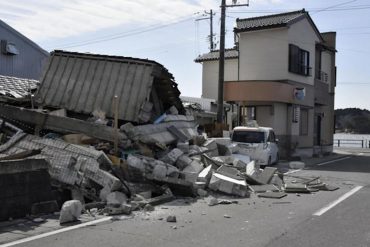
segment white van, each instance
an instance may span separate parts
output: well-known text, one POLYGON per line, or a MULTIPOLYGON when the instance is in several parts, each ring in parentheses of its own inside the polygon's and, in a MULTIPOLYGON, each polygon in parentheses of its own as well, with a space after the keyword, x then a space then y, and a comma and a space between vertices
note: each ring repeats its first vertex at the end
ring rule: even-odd
POLYGON ((241 148, 238 152, 242 154, 249 155, 252 160, 255 160, 256 164, 264 166, 278 163, 279 155, 277 143, 278 141, 272 128, 264 127, 234 127, 231 138, 233 145, 236 145, 241 148))

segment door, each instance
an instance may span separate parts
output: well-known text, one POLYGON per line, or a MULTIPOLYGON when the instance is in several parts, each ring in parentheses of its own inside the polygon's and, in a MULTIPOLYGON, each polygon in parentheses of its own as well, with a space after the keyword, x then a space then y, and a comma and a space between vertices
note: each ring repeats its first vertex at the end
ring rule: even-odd
POLYGON ((319 115, 318 114, 316 121, 316 138, 315 145, 320 146, 321 144, 321 125, 322 117, 319 115))

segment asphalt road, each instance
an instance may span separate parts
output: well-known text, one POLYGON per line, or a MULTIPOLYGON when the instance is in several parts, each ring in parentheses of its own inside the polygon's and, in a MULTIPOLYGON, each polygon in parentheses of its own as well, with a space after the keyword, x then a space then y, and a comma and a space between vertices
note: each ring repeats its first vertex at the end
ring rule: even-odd
POLYGON ((295 176, 320 176, 323 181, 341 188, 332 192, 321 191, 316 193, 299 195, 291 194, 282 199, 265 199, 254 197, 243 199, 238 199, 239 203, 230 205, 219 205, 211 207, 207 205, 207 198, 195 201, 189 200, 179 200, 156 207, 155 211, 148 213, 138 213, 133 217, 120 220, 109 220, 105 222, 61 233, 22 243, 16 246, 42 247, 51 246, 100 246, 238 246, 370 246, 370 192, 369 188, 370 174, 370 156, 364 154, 321 165, 313 165, 308 169, 289 174, 295 176), (169 223, 165 220, 168 215, 176 215, 177 223, 169 223), (333 203, 339 198, 344 199, 334 206, 333 203), (332 206, 326 211, 322 209, 328 205, 332 206), (320 216, 313 214, 321 212, 320 216))

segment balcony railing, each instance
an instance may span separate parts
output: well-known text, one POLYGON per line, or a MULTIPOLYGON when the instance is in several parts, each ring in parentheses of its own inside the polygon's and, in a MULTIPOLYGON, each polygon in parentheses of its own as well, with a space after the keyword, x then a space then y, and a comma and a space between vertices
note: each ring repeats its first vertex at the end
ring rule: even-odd
POLYGON ((317 70, 316 73, 316 79, 317 79, 323 82, 328 82, 328 75, 327 73, 320 70, 317 70))

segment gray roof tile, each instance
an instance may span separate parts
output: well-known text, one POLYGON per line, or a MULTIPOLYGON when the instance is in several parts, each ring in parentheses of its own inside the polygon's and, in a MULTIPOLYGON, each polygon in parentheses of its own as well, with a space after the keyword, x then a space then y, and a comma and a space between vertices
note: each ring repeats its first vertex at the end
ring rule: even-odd
MULTIPOLYGON (((208 53, 198 56, 195 60, 195 62, 201 62, 205 61, 218 60, 219 58, 219 51, 213 51, 209 53, 208 53)), ((235 49, 226 49, 225 52, 225 59, 239 58, 238 57, 239 55, 237 50, 235 49)))
POLYGON ((272 28, 276 27, 285 26, 294 20, 303 16, 307 14, 307 13, 303 8, 302 10, 271 15, 262 16, 242 19, 237 19, 236 22, 237 25, 235 29, 236 32, 244 31, 248 31, 268 28, 272 28))
POLYGON ((39 84, 39 81, 30 79, 26 79, 14 77, 0 75, 0 94, 1 96, 5 96, 13 98, 17 98, 17 99, 26 97, 29 93, 37 88, 39 84))

